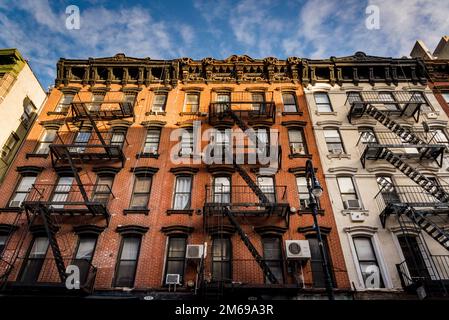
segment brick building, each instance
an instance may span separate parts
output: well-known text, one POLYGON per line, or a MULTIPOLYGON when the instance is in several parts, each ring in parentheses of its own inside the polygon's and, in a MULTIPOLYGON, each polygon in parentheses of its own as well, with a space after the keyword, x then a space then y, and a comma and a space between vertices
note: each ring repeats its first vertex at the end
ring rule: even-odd
POLYGON ((324 295, 324 277, 318 243, 308 202, 304 163, 311 158, 325 190, 319 201, 319 223, 325 238, 327 256, 331 265, 334 290, 338 298, 349 298, 350 285, 337 229, 301 82, 304 67, 300 58, 281 60, 270 58, 260 60, 234 55, 224 60, 209 58, 198 61, 187 58, 175 60, 159 60, 131 58, 119 53, 115 57, 83 60, 62 59, 58 62, 56 84, 0 189, 1 287, 7 295, 31 292, 104 296, 142 297, 150 295, 158 299, 205 297, 212 298, 230 294, 245 297, 302 299, 319 298, 324 295), (197 159, 209 142, 196 143, 197 121, 201 121, 199 133, 214 128, 212 141, 222 150, 230 150, 231 162, 207 164, 197 159), (81 290, 67 290, 65 269, 69 266, 79 267, 81 290), (261 150, 271 157, 270 167, 258 159, 251 164, 236 164, 239 154, 245 161, 261 150), (304 240, 295 244, 303 247, 299 259, 291 257, 296 253, 285 246, 285 240, 304 240), (230 143, 229 129, 244 142, 230 143), (173 158, 183 159, 185 163, 174 163, 173 158))

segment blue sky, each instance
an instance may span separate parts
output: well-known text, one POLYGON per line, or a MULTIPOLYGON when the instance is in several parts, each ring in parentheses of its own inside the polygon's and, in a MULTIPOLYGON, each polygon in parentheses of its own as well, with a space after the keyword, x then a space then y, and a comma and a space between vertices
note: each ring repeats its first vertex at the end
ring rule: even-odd
POLYGON ((187 56, 197 59, 210 56, 221 59, 233 54, 247 54, 254 58, 273 56, 284 58, 291 56, 318 58, 350 55, 357 51, 363 51, 370 55, 391 56, 407 56, 416 40, 422 38, 432 51, 443 34, 449 33, 449 1, 445 0, 289 0, 285 1, 269 0, 162 1, 74 0, 0 0, 0 47, 17 47, 29 62, 45 88, 54 83, 57 61, 60 57, 71 58, 106 57, 122 52, 129 56, 159 59, 169 59, 187 56), (65 10, 68 5, 77 5, 80 9, 80 30, 68 30, 65 26, 66 15, 65 10), (365 21, 368 16, 365 11, 370 4, 379 7, 380 29, 370 30, 366 28, 365 21))

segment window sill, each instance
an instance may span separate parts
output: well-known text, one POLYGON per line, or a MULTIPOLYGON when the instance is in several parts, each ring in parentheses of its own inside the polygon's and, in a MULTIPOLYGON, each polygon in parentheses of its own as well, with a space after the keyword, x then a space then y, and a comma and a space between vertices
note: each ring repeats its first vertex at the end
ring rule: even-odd
POLYGON ((194 210, 192 209, 168 209, 166 212, 167 215, 178 214, 186 214, 192 216, 194 210))
POLYGON ((323 112, 315 111, 315 113, 317 116, 326 115, 331 115, 335 116, 339 114, 336 112, 323 112))
MULTIPOLYGON (((299 209, 298 211, 299 215, 303 215, 304 214, 309 215, 313 214, 310 208, 306 208, 304 209, 299 209)), ((319 215, 324 216, 325 210, 323 209, 318 209, 317 212, 319 215)))
POLYGON ((156 153, 158 154, 150 153, 138 153, 137 155, 136 153, 136 158, 153 158, 158 159, 160 155, 160 154, 156 153))
POLYGON ((48 158, 48 152, 47 154, 31 153, 27 153, 26 155, 26 159, 31 158, 44 158, 44 159, 48 158))
POLYGON ((5 208, 0 208, 0 213, 3 212, 19 212, 23 210, 22 208, 18 207, 3 207, 5 208))
POLYGON ((344 158, 349 159, 351 158, 351 155, 350 154, 342 153, 340 154, 327 154, 327 158, 329 159, 333 159, 335 158, 340 159, 344 158))
POLYGON ((282 116, 297 115, 302 116, 303 114, 303 112, 302 111, 290 112, 284 112, 286 111, 282 112, 282 116))
POLYGON ((296 158, 306 158, 311 159, 312 157, 312 155, 310 154, 289 154, 289 156, 287 156, 291 159, 296 158))
POLYGON ((46 115, 60 115, 67 116, 68 112, 69 111, 50 111, 46 113, 48 114, 46 115))
POLYGON ((180 116, 191 115, 196 116, 194 115, 199 116, 207 116, 208 114, 209 113, 197 112, 180 112, 179 114, 180 116))
POLYGON ((154 111, 149 111, 151 112, 146 112, 145 115, 147 116, 151 115, 155 115, 158 116, 156 115, 166 116, 166 111, 158 111, 160 112, 154 111))
POLYGON ((133 214, 141 214, 148 215, 150 210, 148 209, 144 209, 131 208, 127 209, 124 209, 123 211, 124 215, 133 214))
POLYGON ((359 208, 357 209, 345 209, 341 210, 341 213, 346 216, 346 215, 356 212, 361 213, 367 216, 368 216, 369 210, 367 210, 363 208, 359 208))

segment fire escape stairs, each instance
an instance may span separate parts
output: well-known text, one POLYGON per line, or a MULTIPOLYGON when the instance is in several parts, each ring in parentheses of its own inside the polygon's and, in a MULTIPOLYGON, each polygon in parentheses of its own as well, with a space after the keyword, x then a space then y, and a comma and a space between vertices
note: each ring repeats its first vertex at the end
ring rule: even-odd
MULTIPOLYGON (((449 202, 449 194, 437 184, 430 180, 417 170, 405 162, 398 156, 397 156, 388 148, 384 147, 379 153, 378 158, 386 160, 406 175, 427 192, 441 202, 445 203, 449 202)), ((363 105, 363 110, 356 112, 356 116, 361 116, 365 113, 371 116, 388 129, 401 138, 404 143, 408 143, 414 145, 423 145, 417 148, 421 155, 421 159, 425 157, 432 151, 425 141, 400 125, 374 106, 370 104, 367 106, 363 105)), ((449 251, 449 234, 442 229, 436 224, 429 219, 421 212, 416 211, 412 206, 406 204, 401 211, 417 225, 445 248, 449 251)), ((386 220, 386 216, 384 212, 380 217, 383 226, 385 226, 386 220)), ((367 148, 364 152, 363 159, 367 150, 367 148)), ((444 153, 443 148, 439 152, 444 153)), ((351 107, 356 107, 357 103, 351 107)))
MULTIPOLYGON (((223 208, 223 213, 227 216, 230 222, 236 229, 243 242, 262 270, 267 279, 273 284, 278 284, 278 281, 265 261, 250 240, 248 236, 235 218, 230 208, 227 206, 223 208)), ((234 158, 233 166, 250 188, 258 197, 262 204, 270 205, 270 201, 260 188, 253 180, 242 166, 236 163, 234 158)), ((230 109, 226 110, 242 131, 248 133, 249 126, 234 112, 230 109)), ((258 146, 257 136, 249 134, 248 136, 253 143, 258 146)))

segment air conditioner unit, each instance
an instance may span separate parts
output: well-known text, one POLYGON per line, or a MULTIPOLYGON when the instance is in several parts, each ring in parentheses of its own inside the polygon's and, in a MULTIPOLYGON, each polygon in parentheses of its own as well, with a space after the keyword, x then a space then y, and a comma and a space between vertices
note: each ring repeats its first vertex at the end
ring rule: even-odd
POLYGON ((144 151, 144 153, 152 154, 157 155, 157 148, 155 147, 148 147, 150 148, 145 148, 144 151))
POLYGON ((304 210, 308 208, 309 208, 310 203, 309 199, 302 199, 303 204, 301 206, 302 210, 304 210))
POLYGON ((186 259, 199 259, 203 258, 203 254, 205 257, 204 250, 204 246, 202 245, 187 245, 186 252, 186 259))
POLYGON ((287 259, 294 259, 303 260, 310 259, 311 257, 311 253, 309 243, 307 240, 285 240, 285 244, 287 259))
POLYGON ((434 119, 438 118, 438 115, 436 113, 432 112, 426 114, 428 119, 434 119))
POLYGON ((304 148, 302 147, 301 147, 296 146, 292 147, 292 153, 295 154, 301 154, 303 152, 304 148))
POLYGON ((360 209, 361 207, 358 199, 351 199, 353 200, 348 200, 344 201, 344 205, 345 209, 360 209))
POLYGON ((173 285, 171 284, 178 285, 180 284, 180 274, 167 274, 166 277, 166 284, 173 285))
POLYGON ((332 149, 331 148, 330 153, 335 155, 339 155, 343 153, 343 150, 341 149, 332 149))
POLYGON ((18 200, 12 200, 11 202, 10 200, 9 207, 14 208, 18 208, 20 207, 22 202, 18 200))

